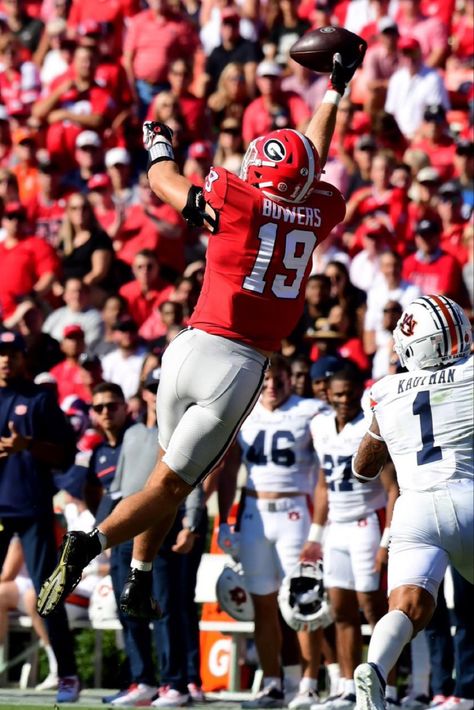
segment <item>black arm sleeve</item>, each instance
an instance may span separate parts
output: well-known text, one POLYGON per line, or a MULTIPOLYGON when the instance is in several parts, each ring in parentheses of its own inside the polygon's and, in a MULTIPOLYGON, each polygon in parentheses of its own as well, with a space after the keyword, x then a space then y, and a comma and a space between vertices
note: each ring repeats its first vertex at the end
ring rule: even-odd
POLYGON ((201 188, 196 186, 191 186, 189 190, 186 204, 182 211, 182 214, 187 223, 192 227, 198 227, 209 226, 213 232, 216 232, 218 227, 218 215, 214 218, 210 215, 206 213, 206 202, 201 188), (208 225, 204 225, 206 221, 208 225))

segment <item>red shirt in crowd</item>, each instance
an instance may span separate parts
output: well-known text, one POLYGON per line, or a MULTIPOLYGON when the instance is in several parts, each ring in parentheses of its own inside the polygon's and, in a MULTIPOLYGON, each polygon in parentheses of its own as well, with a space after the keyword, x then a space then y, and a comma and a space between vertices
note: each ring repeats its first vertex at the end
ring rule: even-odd
POLYGON ((452 138, 448 136, 442 136, 436 144, 426 139, 412 140, 410 148, 414 150, 419 150, 427 154, 430 158, 432 167, 438 170, 441 180, 444 181, 451 179, 454 173, 454 157, 456 150, 456 146, 452 138))
POLYGON ((463 307, 469 307, 468 299, 463 283, 461 266, 456 258, 440 249, 437 256, 428 261, 420 258, 418 252, 407 257, 403 263, 402 278, 414 284, 419 287, 423 295, 436 294, 442 294, 456 301, 463 307))
POLYGON ((13 248, 7 248, 4 242, 0 242, 0 266, 1 270, 0 287, 0 306, 2 318, 8 318, 16 309, 18 298, 31 292, 34 286, 40 277, 48 273, 57 273, 59 269, 59 259, 51 246, 41 239, 32 236, 21 239, 13 248))
MULTIPOLYGON (((256 138, 269 132, 273 129, 274 116, 271 115, 262 96, 250 103, 244 112, 243 116, 242 133, 244 141, 247 144, 256 138)), ((310 111, 304 100, 300 96, 293 92, 282 92, 279 102, 283 110, 287 112, 287 117, 289 122, 287 127, 292 128, 296 128, 310 118, 310 111)))
POLYGON ((175 59, 180 58, 188 59, 192 57, 198 45, 198 38, 195 30, 191 24, 179 15, 157 16, 152 11, 147 9, 137 14, 129 20, 124 46, 124 54, 131 56, 134 76, 138 79, 154 84, 166 82, 170 63, 175 59))
POLYGON ((168 300, 170 295, 174 289, 172 285, 168 285, 161 281, 156 285, 158 286, 144 294, 138 281, 135 280, 125 284, 121 287, 119 293, 127 301, 128 311, 130 315, 139 327, 151 314, 154 308, 159 306, 163 301, 168 300))
POLYGON ((54 366, 49 372, 56 379, 58 391, 58 400, 60 404, 68 395, 74 395, 89 404, 91 400, 90 392, 83 384, 81 369, 79 365, 69 360, 65 360, 54 366))

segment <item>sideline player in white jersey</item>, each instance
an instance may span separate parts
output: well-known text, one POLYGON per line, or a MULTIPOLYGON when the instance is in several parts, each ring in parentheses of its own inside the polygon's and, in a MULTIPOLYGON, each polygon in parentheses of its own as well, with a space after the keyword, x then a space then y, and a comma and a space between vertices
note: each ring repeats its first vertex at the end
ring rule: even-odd
MULTIPOLYGON (((281 656, 282 640, 278 608, 278 591, 284 576, 292 573, 298 563, 311 523, 309 505, 314 489, 318 465, 310 433, 310 421, 327 406, 319 400, 304 398, 291 394, 291 370, 289 362, 282 355, 273 355, 266 373, 261 397, 240 430, 236 442, 227 457, 220 478, 220 516, 219 545, 228 552, 229 529, 225 521, 235 494, 236 478, 241 462, 245 464, 248 474, 239 517, 240 525, 238 549, 234 546, 233 554, 238 554, 244 571, 247 589, 251 593, 255 612, 255 641, 264 677, 263 691, 255 699, 243 704, 246 708, 283 707, 285 700, 281 679, 281 656)), ((305 668, 297 696, 289 705, 290 709, 308 707, 318 697, 316 691, 320 662, 321 628, 314 631, 298 631, 298 639, 305 668)))
POLYGON ((405 644, 429 622, 435 608, 438 589, 449 562, 470 582, 474 582, 474 520, 473 423, 473 359, 471 354, 472 336, 470 323, 458 304, 440 294, 417 298, 403 313, 394 331, 395 350, 407 373, 388 376, 376 383, 371 390, 372 424, 363 439, 353 463, 354 476, 372 485, 389 452, 396 468, 401 494, 396 504, 391 526, 388 573, 389 611, 374 628, 368 651, 368 662, 360 665, 354 673, 358 710, 384 710, 383 690, 388 672, 395 664, 405 644))
MULTIPOLYGON (((380 479, 366 486, 353 478, 351 467, 352 458, 367 428, 367 423, 361 404, 364 387, 362 376, 358 368, 349 364, 329 377, 327 394, 334 411, 318 415, 311 423, 313 442, 321 464, 321 473, 315 490, 313 524, 303 554, 310 560, 321 558, 324 550, 324 579, 335 620, 338 657, 341 673, 341 694, 311 707, 337 708, 341 710, 351 710, 355 705, 354 669, 362 659, 362 639, 359 612, 361 607, 369 624, 373 627, 386 610, 386 601, 380 578, 387 559, 386 546, 382 536, 387 521, 391 516, 398 491, 392 465, 386 467, 380 479), (327 522, 326 533, 322 550, 323 530, 327 522)), ((396 700, 396 690, 392 687, 390 691, 396 700)))

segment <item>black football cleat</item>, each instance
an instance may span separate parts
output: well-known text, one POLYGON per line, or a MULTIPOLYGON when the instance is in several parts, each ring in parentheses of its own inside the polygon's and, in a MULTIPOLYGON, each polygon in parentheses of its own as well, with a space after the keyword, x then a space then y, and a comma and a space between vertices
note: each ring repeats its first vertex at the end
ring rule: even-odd
POLYGON ((65 535, 59 553, 59 561, 55 569, 43 584, 38 596, 37 605, 38 613, 44 617, 52 613, 57 607, 73 590, 81 579, 83 570, 101 551, 100 541, 96 535, 79 531, 72 531, 65 535))
POLYGON ((153 579, 151 571, 142 571, 132 568, 129 572, 128 576, 120 597, 120 611, 125 615, 129 617, 146 620, 155 620, 161 618, 161 611, 159 605, 152 596, 152 587, 153 579))

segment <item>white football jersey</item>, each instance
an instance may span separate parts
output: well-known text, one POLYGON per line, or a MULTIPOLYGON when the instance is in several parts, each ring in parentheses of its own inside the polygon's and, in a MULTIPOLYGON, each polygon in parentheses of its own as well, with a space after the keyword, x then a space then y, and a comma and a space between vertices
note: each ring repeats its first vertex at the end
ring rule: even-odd
POLYGON ((378 510, 385 508, 386 502, 385 490, 379 479, 363 484, 352 475, 352 459, 368 427, 367 419, 362 411, 353 421, 347 423, 339 433, 336 427, 336 415, 333 411, 317 416, 311 423, 311 431, 315 448, 320 461, 321 472, 325 475, 328 489, 328 501, 329 505, 328 518, 329 522, 346 522, 361 519, 378 510))
POLYGON ((314 416, 328 407, 318 400, 302 398, 292 394, 281 406, 271 412, 258 402, 242 426, 237 439, 243 454, 242 459, 248 471, 246 487, 253 490, 271 492, 296 492, 312 495, 314 488, 318 466, 318 460, 313 447, 310 429, 310 423, 314 416))
POLYGON ((427 490, 449 480, 473 478, 473 356, 461 362, 438 370, 417 370, 401 374, 387 376, 373 385, 371 391, 371 406, 377 420, 381 434, 388 448, 397 472, 398 482, 401 490, 427 490))

